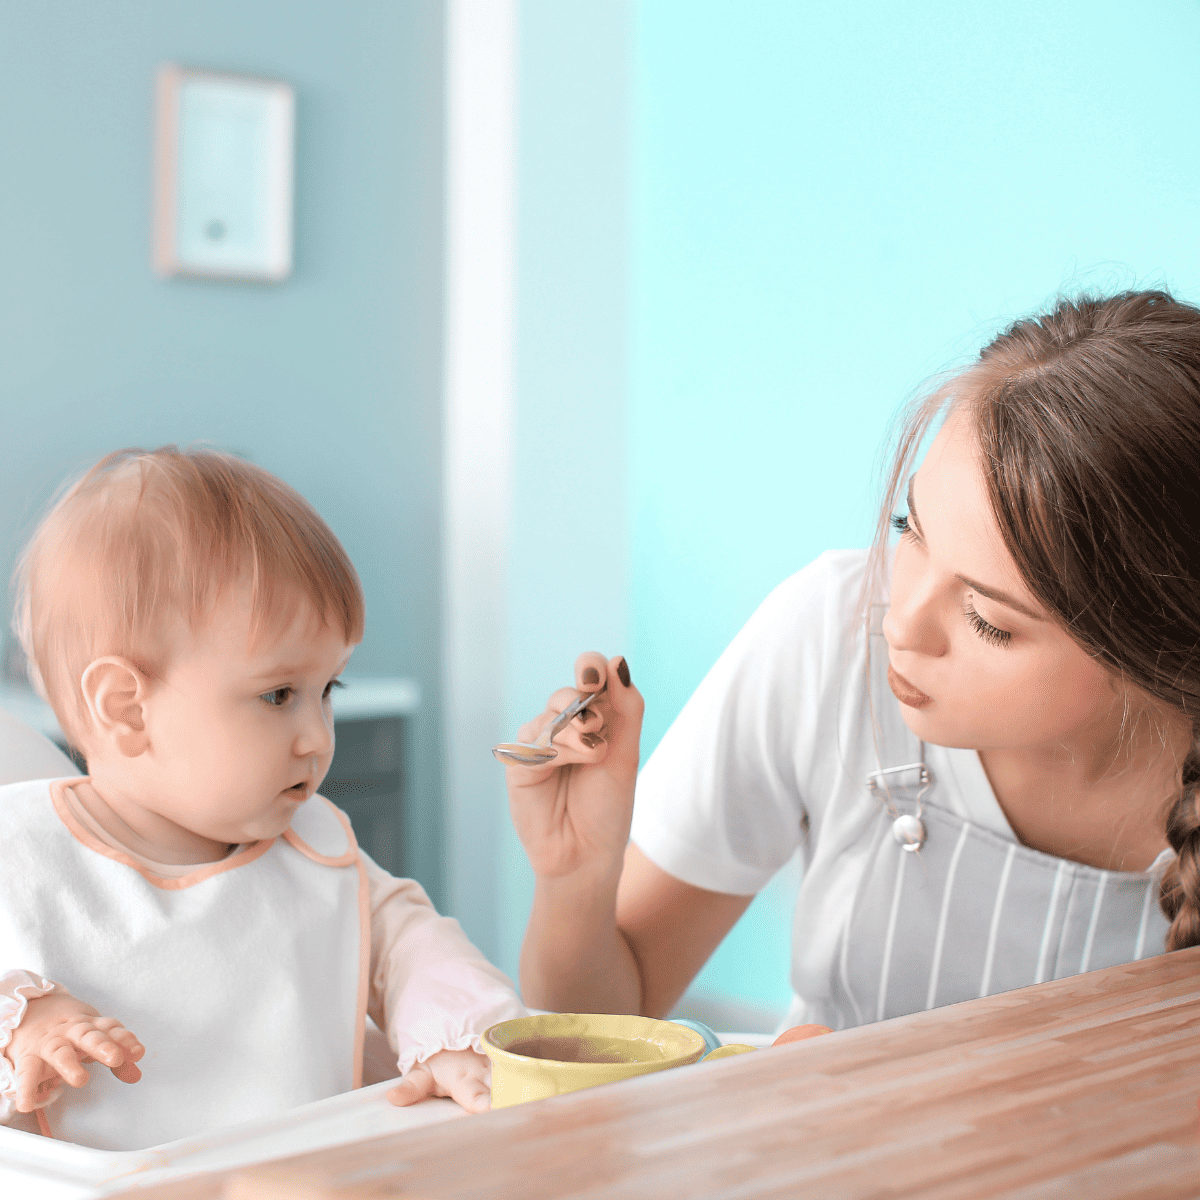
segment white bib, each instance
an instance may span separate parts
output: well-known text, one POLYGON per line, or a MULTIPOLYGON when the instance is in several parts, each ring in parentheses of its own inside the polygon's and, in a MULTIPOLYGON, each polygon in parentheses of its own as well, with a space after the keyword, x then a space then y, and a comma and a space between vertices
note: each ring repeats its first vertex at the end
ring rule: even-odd
POLYGON ((366 877, 348 819, 322 796, 301 804, 288 831, 184 876, 168 879, 147 874, 130 859, 99 841, 73 817, 62 791, 77 779, 26 782, 0 787, 0 964, 42 974, 133 1031, 146 1048, 140 1082, 125 1085, 99 1064, 91 1067, 89 1084, 65 1092, 44 1114, 42 1129, 56 1137, 101 1149, 139 1149, 276 1112, 359 1087, 368 981, 370 926, 366 877))

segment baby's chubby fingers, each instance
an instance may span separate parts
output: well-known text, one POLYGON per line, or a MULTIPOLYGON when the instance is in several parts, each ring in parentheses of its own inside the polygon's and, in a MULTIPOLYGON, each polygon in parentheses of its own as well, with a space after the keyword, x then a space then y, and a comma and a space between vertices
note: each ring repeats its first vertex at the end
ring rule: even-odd
POLYGON ((82 1063, 84 1055, 78 1046, 63 1035, 51 1039, 43 1045, 40 1057, 57 1073, 59 1077, 71 1086, 77 1088, 81 1087, 88 1082, 89 1076, 82 1063))
MULTIPOLYGON (((31 1113, 43 1105, 58 1085, 63 1076, 59 1069, 35 1053, 28 1053, 21 1056, 14 1065, 15 1095, 14 1102, 18 1112, 31 1113)), ((87 1081, 87 1072, 76 1064, 78 1070, 82 1075, 83 1082, 87 1081)))
POLYGON ((480 1113, 490 1110, 490 1087, 480 1075, 466 1074, 451 1082, 448 1089, 450 1097, 465 1110, 472 1113, 480 1113))
POLYGON ((71 1040, 91 1057, 114 1070, 120 1067, 130 1065, 144 1056, 145 1049, 135 1035, 114 1018, 99 1018, 91 1022, 81 1022, 73 1028, 72 1033, 78 1033, 78 1037, 73 1036, 71 1040))
POLYGON ((418 1063, 404 1077, 400 1083, 386 1093, 386 1097, 394 1106, 407 1106, 420 1102, 435 1093, 436 1083, 432 1070, 425 1063, 418 1063))

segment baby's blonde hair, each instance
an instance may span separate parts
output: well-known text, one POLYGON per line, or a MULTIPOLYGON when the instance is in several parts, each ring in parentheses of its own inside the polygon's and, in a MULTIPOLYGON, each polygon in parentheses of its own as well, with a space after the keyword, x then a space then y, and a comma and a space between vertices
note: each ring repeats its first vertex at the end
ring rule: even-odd
POLYGON ((359 580, 341 544, 323 520, 297 492, 258 466, 219 451, 165 446, 155 450, 127 449, 111 453, 66 488, 38 525, 15 568, 13 628, 28 659, 31 681, 50 703, 69 741, 78 747, 88 719, 79 681, 89 663, 101 655, 124 655, 153 679, 165 668, 172 624, 182 617, 192 629, 200 624, 227 585, 245 577, 251 589, 251 639, 293 612, 298 601, 307 600, 327 624, 339 623, 348 645, 360 642, 364 626, 364 603, 359 580))

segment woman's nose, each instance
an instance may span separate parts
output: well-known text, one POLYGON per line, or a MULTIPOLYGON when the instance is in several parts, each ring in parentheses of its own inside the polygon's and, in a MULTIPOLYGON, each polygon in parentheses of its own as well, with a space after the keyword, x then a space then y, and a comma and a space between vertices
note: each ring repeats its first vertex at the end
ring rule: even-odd
POLYGON ((919 575, 909 576, 906 572, 904 576, 894 574, 889 607, 882 621, 882 631, 891 650, 913 652, 933 656, 943 654, 947 647, 946 636, 938 610, 937 597, 931 582, 919 575))

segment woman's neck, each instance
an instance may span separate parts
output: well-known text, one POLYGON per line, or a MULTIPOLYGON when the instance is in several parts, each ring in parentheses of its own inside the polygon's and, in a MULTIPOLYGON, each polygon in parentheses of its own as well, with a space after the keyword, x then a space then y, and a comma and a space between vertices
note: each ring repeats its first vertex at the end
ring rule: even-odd
POLYGON ((1082 738, 1076 745, 989 749, 978 754, 1002 810, 1020 841, 1034 849, 1103 869, 1125 871, 1144 871, 1166 847, 1165 815, 1181 784, 1181 764, 1191 745, 1191 723, 1173 714, 1159 714, 1157 721, 1144 716, 1105 738, 1082 738))

